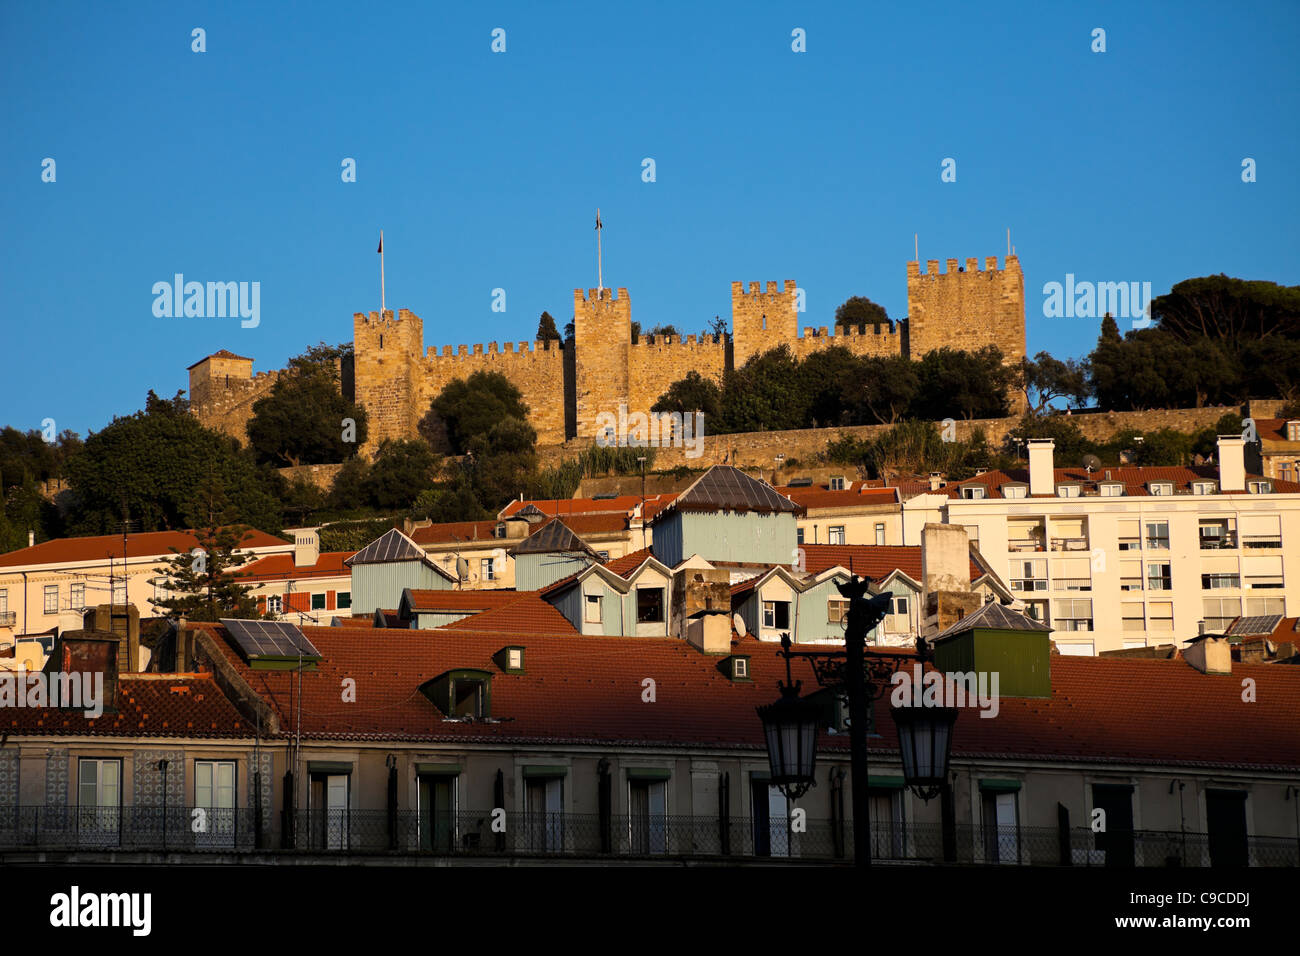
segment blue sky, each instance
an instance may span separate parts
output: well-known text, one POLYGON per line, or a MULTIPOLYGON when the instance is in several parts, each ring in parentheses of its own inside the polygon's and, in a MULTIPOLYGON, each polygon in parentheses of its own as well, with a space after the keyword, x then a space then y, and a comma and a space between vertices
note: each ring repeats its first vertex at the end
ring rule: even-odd
POLYGON ((998 4, 361 4, 10 3, 0 4, 0 281, 5 303, 0 423, 31 429, 47 417, 84 434, 140 407, 149 387, 166 396, 187 385, 185 366, 222 347, 256 358, 255 369, 275 368, 310 344, 350 340, 352 313, 379 308, 377 233, 385 229, 388 306, 410 308, 424 319, 426 346, 531 339, 543 308, 562 325, 572 317, 572 289, 595 286, 594 208, 605 218, 605 285, 630 289, 633 319, 697 333, 715 315, 730 317, 730 281, 797 279, 808 299, 800 325, 830 325, 835 306, 854 293, 873 297, 895 317, 906 315, 905 266, 919 232, 921 259, 1004 255, 1008 226, 1026 274, 1029 349, 1081 357, 1095 344, 1098 320, 1042 317, 1042 285, 1051 280, 1150 281, 1157 296, 1186 277, 1215 273, 1297 284, 1300 259, 1300 72, 1294 62, 1300 3, 998 4), (261 282, 261 324, 245 329, 237 319, 155 318, 152 285, 179 272, 191 280, 261 282), (1241 182, 1242 158, 1257 160, 1257 183, 1241 182), (940 182, 940 163, 955 158, 957 182, 940 182), (341 182, 343 158, 357 160, 357 182, 341 182), (192 28, 206 30, 206 53, 191 52, 192 28), (1106 29, 1106 53, 1091 52, 1093 28, 1106 29), (506 313, 492 312, 492 289, 506 289, 506 313), (792 29, 805 29, 807 52, 792 52, 792 29), (44 158, 56 160, 56 182, 40 181, 44 158), (506 30, 506 53, 490 51, 496 27, 506 30), (641 181, 645 157, 655 159, 656 182, 641 181))

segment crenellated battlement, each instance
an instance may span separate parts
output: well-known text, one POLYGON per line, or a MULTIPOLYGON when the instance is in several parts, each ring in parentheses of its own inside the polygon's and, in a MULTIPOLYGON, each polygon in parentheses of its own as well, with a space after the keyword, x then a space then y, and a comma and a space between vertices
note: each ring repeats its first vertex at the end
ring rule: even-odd
MULTIPOLYGON (((432 402, 447 384, 480 371, 499 372, 520 389, 542 446, 559 444, 574 436, 591 436, 601 411, 648 410, 670 385, 693 371, 720 385, 727 370, 739 367, 753 357, 784 344, 800 360, 831 347, 846 348, 855 355, 918 358, 938 347, 975 349, 994 343, 1013 361, 1024 355, 1024 279, 1017 256, 1009 255, 1000 266, 998 257, 937 260, 907 262, 908 318, 843 327, 800 325, 803 294, 794 280, 731 282, 731 334, 647 335, 631 342, 631 302, 627 288, 574 289, 573 338, 569 341, 488 342, 424 346, 423 319, 408 309, 353 313, 352 385, 356 399, 370 415, 369 453, 385 438, 411 438, 432 402)), ((203 422, 244 439, 252 404, 271 390, 283 371, 252 372, 252 359, 222 350, 190 367, 191 408, 203 422)), ((440 318, 439 329, 456 327, 440 318)), ((664 317, 668 321, 683 322, 681 315, 664 317)))

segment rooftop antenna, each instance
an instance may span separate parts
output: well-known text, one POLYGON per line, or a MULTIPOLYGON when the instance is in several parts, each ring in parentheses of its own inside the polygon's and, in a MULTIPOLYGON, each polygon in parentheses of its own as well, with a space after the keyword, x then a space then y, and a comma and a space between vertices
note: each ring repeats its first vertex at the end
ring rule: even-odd
POLYGON ((601 231, 603 227, 600 214, 600 210, 598 206, 595 229, 597 233, 598 257, 598 293, 603 290, 602 254, 601 241, 601 231))
POLYGON ((385 288, 383 250, 383 231, 381 228, 381 236, 377 252, 380 258, 381 276, 381 304, 380 319, 383 320, 386 309, 385 288))

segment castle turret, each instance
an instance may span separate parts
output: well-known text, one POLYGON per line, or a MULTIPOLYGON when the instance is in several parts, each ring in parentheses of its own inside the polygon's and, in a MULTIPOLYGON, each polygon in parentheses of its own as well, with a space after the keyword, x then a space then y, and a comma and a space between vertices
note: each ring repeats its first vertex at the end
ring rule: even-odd
POLYGON ((1024 281, 1017 256, 1006 257, 1005 268, 998 270, 996 256, 986 257, 984 269, 979 269, 976 258, 968 258, 963 269, 955 258, 947 259, 947 272, 939 272, 939 260, 927 260, 927 272, 921 273, 917 261, 907 263, 908 313, 908 349, 910 358, 918 360, 929 352, 945 346, 970 351, 994 344, 1001 349, 1008 363, 1018 363, 1026 354, 1024 281))
POLYGON ((629 351, 631 336, 630 299, 626 288, 618 288, 616 297, 610 289, 574 290, 575 361, 574 377, 577 438, 583 439, 596 438, 596 417, 604 411, 618 416, 620 406, 629 403, 629 351))
POLYGON ((793 350, 797 337, 797 288, 794 280, 785 280, 782 290, 775 281, 766 282, 766 292, 760 291, 760 282, 751 282, 747 293, 742 282, 732 282, 732 322, 734 366, 740 368, 750 358, 783 344, 789 345, 793 350))
POLYGON ((371 454, 385 438, 409 438, 417 433, 416 425, 427 409, 419 407, 414 369, 419 365, 423 350, 423 321, 409 310, 401 309, 394 318, 394 311, 354 313, 354 389, 356 401, 367 410, 368 436, 364 451, 371 454))

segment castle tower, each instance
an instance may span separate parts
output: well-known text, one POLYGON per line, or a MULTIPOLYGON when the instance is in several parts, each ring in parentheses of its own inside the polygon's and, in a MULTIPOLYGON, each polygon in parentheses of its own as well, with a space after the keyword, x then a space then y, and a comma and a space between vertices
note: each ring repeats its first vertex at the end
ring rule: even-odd
POLYGON ((980 269, 977 258, 967 258, 964 267, 959 267, 957 258, 947 259, 946 273, 939 273, 939 260, 928 260, 926 273, 921 273, 917 261, 907 263, 908 315, 908 352, 911 359, 918 360, 930 351, 946 346, 967 351, 975 351, 987 345, 994 345, 1001 349, 1008 364, 1017 363, 1026 355, 1024 280, 1017 255, 1006 257, 1005 269, 999 270, 997 256, 986 257, 984 268, 980 269))
POLYGON ((402 308, 394 319, 394 311, 354 313, 354 399, 367 411, 368 439, 363 451, 370 455, 385 438, 408 438, 417 434, 416 424, 428 409, 417 407, 415 370, 421 361, 423 346, 422 319, 408 310, 402 308))
POLYGON ((732 327, 734 367, 739 368, 751 357, 783 344, 789 345, 793 350, 797 337, 796 284, 794 280, 785 280, 783 289, 779 290, 776 281, 767 281, 766 292, 760 291, 760 282, 751 282, 747 293, 742 282, 732 282, 732 327))
POLYGON ((198 412, 219 403, 226 395, 241 390, 252 378, 253 359, 237 355, 227 350, 223 349, 202 359, 188 367, 189 379, 189 398, 193 409, 198 412))
POLYGON ((629 402, 629 351, 631 336, 630 299, 626 288, 618 288, 616 297, 610 289, 574 290, 575 392, 575 420, 577 437, 584 440, 596 437, 596 418, 602 411, 618 415, 620 405, 629 402))

